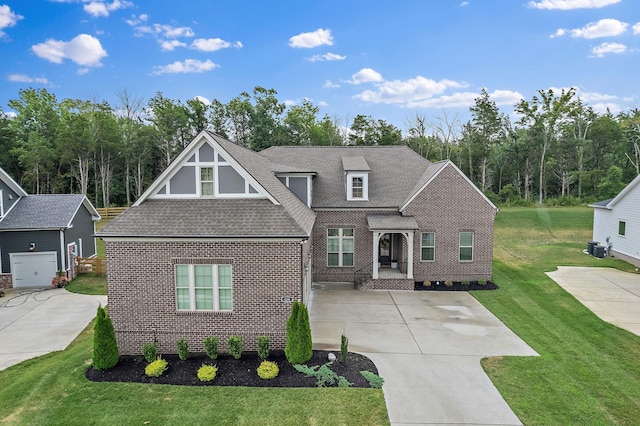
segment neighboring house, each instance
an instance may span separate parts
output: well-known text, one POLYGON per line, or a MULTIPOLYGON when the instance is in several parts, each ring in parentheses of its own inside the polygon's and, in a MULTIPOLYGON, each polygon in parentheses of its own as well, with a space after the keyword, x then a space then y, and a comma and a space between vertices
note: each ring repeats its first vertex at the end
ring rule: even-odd
POLYGON ((0 288, 39 287, 51 286, 52 280, 59 271, 75 276, 75 256, 90 257, 96 254, 94 222, 100 218, 99 214, 84 195, 53 194, 49 195, 28 195, 4 170, 0 169, 0 288))
POLYGON ((589 205, 594 209, 593 240, 608 248, 608 254, 619 258, 640 267, 640 174, 630 183, 614 198, 589 205))
POLYGON ((415 281, 491 279, 493 223, 497 209, 451 161, 429 162, 405 146, 367 147, 273 147, 259 153, 248 150, 210 132, 201 132, 136 202, 97 234, 105 243, 108 265, 108 287, 109 307, 121 354, 139 354, 144 344, 157 341, 161 352, 174 352, 177 339, 186 338, 192 350, 202 350, 204 336, 217 336, 224 347, 229 335, 243 335, 247 350, 256 350, 257 335, 269 335, 273 349, 285 347, 285 324, 294 300, 308 301, 312 282, 359 282, 363 288, 413 289, 415 281))

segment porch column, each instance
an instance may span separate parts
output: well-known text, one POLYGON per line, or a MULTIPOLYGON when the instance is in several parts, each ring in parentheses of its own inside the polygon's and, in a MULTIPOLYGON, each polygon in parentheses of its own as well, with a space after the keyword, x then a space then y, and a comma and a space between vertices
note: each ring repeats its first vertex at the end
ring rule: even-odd
POLYGON ((414 238, 414 231, 410 231, 405 234, 407 238, 408 249, 407 264, 407 279, 413 279, 413 273, 414 251, 414 246, 413 242, 414 238))
POLYGON ((378 267, 379 257, 378 259, 379 239, 381 234, 382 233, 377 231, 373 231, 373 254, 372 275, 373 279, 378 279, 379 275, 378 267))

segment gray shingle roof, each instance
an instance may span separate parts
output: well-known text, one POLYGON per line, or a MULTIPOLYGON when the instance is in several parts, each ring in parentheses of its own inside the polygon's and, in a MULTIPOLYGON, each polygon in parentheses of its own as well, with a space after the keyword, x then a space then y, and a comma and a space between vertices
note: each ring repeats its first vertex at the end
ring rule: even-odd
POLYGON ((312 204, 312 208, 398 208, 414 192, 431 163, 406 146, 344 147, 288 147, 281 147, 272 147, 260 152, 262 156, 280 164, 292 164, 300 169, 318 172, 313 184, 314 190, 312 204), (370 168, 369 179, 369 201, 346 201, 343 159, 349 157, 363 157, 370 168))
POLYGON ((69 194, 53 194, 49 195, 30 195, 20 198, 9 212, 0 222, 0 230, 33 229, 59 229, 66 228, 70 225, 73 218, 85 199, 85 195, 69 194))
POLYGON ((342 157, 343 171, 369 171, 371 170, 366 160, 363 156, 352 156, 348 157, 342 157))
POLYGON ((179 200, 157 199, 149 199, 139 205, 131 207, 114 219, 96 235, 103 237, 140 237, 144 236, 159 237, 211 237, 281 237, 285 236, 300 237, 307 236, 308 232, 300 227, 282 205, 274 205, 269 199, 187 199, 179 200))
POLYGON ((607 205, 615 198, 611 198, 609 199, 608 199, 597 202, 588 205, 591 207, 607 207, 607 205))
POLYGON ((410 216, 390 215, 385 215, 380 214, 376 215, 371 215, 367 216, 368 226, 370 230, 413 230, 420 229, 415 218, 410 216))

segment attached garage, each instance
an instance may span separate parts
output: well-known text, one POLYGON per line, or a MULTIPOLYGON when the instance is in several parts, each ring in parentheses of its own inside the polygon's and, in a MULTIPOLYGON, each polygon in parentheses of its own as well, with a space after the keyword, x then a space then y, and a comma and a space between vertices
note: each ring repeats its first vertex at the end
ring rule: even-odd
POLYGON ((57 268, 57 252, 39 252, 35 253, 9 253, 11 269, 13 276, 13 288, 28 287, 40 287, 51 286, 52 278, 56 276, 57 268))

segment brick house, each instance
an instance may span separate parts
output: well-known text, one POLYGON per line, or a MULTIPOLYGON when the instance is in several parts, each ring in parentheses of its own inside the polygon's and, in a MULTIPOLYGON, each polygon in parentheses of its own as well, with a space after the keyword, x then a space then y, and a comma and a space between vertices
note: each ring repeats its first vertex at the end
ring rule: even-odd
POLYGON ((217 335, 224 349, 228 335, 242 334, 247 350, 255 350, 258 335, 271 335, 272 348, 284 348, 286 320, 293 300, 307 301, 312 282, 356 282, 364 288, 413 290, 415 281, 491 279, 493 223, 497 209, 451 161, 429 162, 405 146, 365 147, 272 147, 256 154, 206 130, 198 135, 149 188, 136 203, 97 234, 105 241, 108 264, 108 304, 122 354, 139 354, 144 344, 157 340, 161 352, 174 352, 176 339, 186 338, 193 350, 202 350, 204 336, 217 335))

